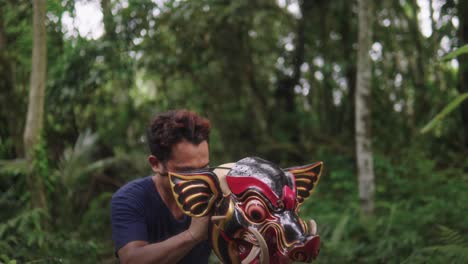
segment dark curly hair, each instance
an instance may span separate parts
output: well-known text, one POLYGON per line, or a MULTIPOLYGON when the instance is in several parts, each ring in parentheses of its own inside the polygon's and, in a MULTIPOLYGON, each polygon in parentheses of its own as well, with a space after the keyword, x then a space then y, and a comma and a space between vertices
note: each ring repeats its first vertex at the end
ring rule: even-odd
POLYGON ((204 141, 209 141, 210 128, 210 124, 209 120, 200 116, 193 112, 183 109, 181 110, 173 110, 156 115, 150 124, 147 130, 147 141, 151 154, 157 157, 160 161, 164 162, 170 159, 172 147, 184 139, 196 145, 197 145, 204 141))

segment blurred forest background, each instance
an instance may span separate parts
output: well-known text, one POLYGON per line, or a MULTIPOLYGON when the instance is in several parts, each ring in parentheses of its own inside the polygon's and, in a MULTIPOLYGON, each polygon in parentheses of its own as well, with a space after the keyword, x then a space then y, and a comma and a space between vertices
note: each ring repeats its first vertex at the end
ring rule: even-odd
POLYGON ((314 196, 302 207, 302 215, 317 220, 323 244, 317 263, 468 263, 468 100, 463 101, 468 90, 468 56, 461 47, 468 42, 468 0, 383 0, 379 1, 321 0, 74 0, 0 0, 0 263, 114 263, 109 218, 109 201, 112 193, 129 180, 150 174, 144 135, 146 126, 154 113, 175 108, 186 108, 200 113, 212 120, 211 166, 253 155, 262 157, 286 167, 324 160, 325 170, 314 196), (369 178, 369 207, 364 209, 359 187, 356 143, 363 140, 374 176, 369 178), (362 87, 370 89, 363 93, 365 123, 355 126, 355 116, 359 116, 356 97, 362 87), (92 19, 100 21, 91 32, 80 31, 80 24, 92 19), (359 30, 360 22, 368 22, 364 30, 359 30), (88 6, 86 15, 78 8, 88 6), (365 133, 355 133, 361 127, 365 133))

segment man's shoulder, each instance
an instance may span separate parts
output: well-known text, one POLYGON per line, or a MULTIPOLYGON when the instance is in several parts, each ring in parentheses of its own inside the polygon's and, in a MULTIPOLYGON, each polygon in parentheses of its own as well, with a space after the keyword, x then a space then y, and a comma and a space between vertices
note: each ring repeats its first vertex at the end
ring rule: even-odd
POLYGON ((113 200, 121 198, 141 198, 151 193, 154 189, 153 182, 151 178, 151 176, 147 176, 147 177, 135 179, 127 183, 116 191, 112 197, 112 201, 113 200))

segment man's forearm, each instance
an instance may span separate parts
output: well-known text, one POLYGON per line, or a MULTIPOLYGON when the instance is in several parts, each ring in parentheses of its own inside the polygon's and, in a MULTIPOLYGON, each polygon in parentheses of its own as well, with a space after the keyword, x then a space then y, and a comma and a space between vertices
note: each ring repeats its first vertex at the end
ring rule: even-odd
POLYGON ((125 248, 126 246, 119 251, 119 257, 123 264, 132 264, 137 263, 150 264, 154 263, 169 264, 176 263, 182 259, 193 247, 199 243, 198 241, 194 240, 191 234, 187 230, 164 241, 158 243, 135 246, 129 248, 125 248))

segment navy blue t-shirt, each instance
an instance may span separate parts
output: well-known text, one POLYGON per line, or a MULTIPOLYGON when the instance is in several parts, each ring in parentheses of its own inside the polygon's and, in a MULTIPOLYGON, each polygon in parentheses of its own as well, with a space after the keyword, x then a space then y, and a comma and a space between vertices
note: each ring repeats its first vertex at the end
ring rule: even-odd
MULTIPOLYGON (((150 176, 143 178, 132 181, 120 188, 113 196, 111 202, 111 211, 112 235, 115 245, 116 252, 128 243, 137 240, 146 241, 149 243, 155 243, 163 241, 188 229, 191 221, 190 217, 186 216, 181 220, 175 219, 167 207, 163 202, 150 176)), ((195 246, 179 263, 208 263, 208 259, 211 251, 208 240, 195 246)))

